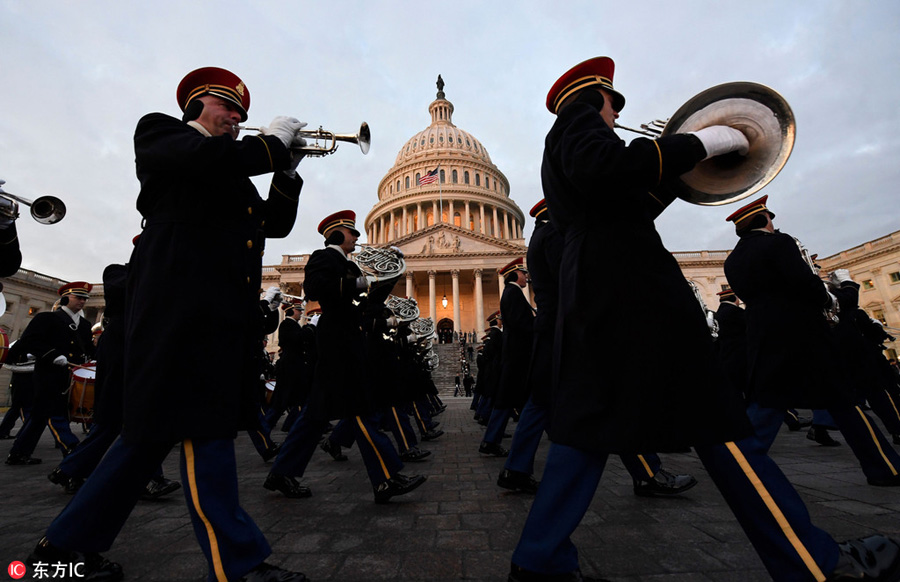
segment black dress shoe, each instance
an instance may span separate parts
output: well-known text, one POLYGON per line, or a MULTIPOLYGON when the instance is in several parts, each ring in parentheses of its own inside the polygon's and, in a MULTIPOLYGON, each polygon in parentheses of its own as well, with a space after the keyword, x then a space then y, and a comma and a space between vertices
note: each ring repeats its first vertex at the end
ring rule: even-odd
POLYGON ((254 568, 239 580, 239 582, 308 582, 308 578, 304 574, 297 572, 292 572, 264 562, 254 568))
POLYGON ((16 438, 8 433, 6 433, 1 435, 0 436, 0 440, 9 440, 14 439, 16 438))
POLYGON ((181 484, 179 482, 167 479, 162 476, 151 478, 140 497, 143 500, 154 500, 173 492, 181 488, 181 484))
POLYGON ((327 438, 324 438, 320 444, 320 448, 331 456, 334 461, 347 461, 348 457, 341 451, 341 446, 331 441, 327 438))
POLYGON ((497 444, 493 443, 482 442, 479 448, 479 453, 493 456, 498 457, 506 457, 509 455, 509 451, 497 444))
POLYGON ((814 441, 823 446, 833 447, 840 446, 841 443, 832 438, 827 429, 820 427, 812 426, 807 433, 807 439, 814 441))
POLYGON ((399 473, 387 481, 380 484, 374 488, 374 497, 375 502, 380 504, 387 503, 393 496, 403 495, 412 491, 421 485, 426 481, 426 477, 422 475, 417 475, 408 477, 399 473))
POLYGON ((29 455, 16 454, 10 453, 6 459, 5 464, 10 465, 34 465, 39 464, 43 461, 41 459, 32 457, 29 455))
POLYGON ((423 461, 427 457, 431 455, 431 451, 422 450, 417 447, 413 447, 399 454, 401 460, 405 462, 416 462, 423 461))
POLYGON ((497 485, 503 488, 530 494, 536 494, 539 483, 533 476, 524 472, 514 471, 505 468, 500 474, 497 481, 497 485))
POLYGON ((609 580, 584 576, 580 570, 562 574, 543 574, 526 570, 512 563, 508 578, 508 582, 609 582, 609 580))
POLYGON ((429 441, 434 440, 438 438, 444 434, 444 430, 431 430, 421 435, 421 440, 425 441, 429 441))
POLYGON ((892 443, 896 445, 900 444, 900 434, 892 434, 892 443))
POLYGON ((863 538, 849 541, 839 544, 840 555, 837 566, 827 580, 829 582, 869 581, 896 582, 900 577, 900 542, 893 538, 878 534, 863 538))
POLYGON ((870 485, 883 487, 900 486, 900 475, 893 475, 888 477, 874 478, 867 478, 867 481, 870 485))
POLYGON ((279 450, 281 445, 278 443, 273 443, 273 446, 264 451, 261 455, 264 461, 267 462, 271 460, 277 456, 279 450))
POLYGON ((83 576, 77 579, 89 582, 116 582, 122 579, 124 575, 120 564, 108 560, 96 553, 84 553, 65 550, 54 546, 44 537, 25 561, 33 573, 38 562, 43 563, 46 570, 46 564, 62 563, 67 564, 83 564, 79 571, 83 576))
POLYGON ((634 493, 639 496, 653 497, 654 496, 668 496, 677 495, 691 488, 697 484, 697 480, 692 475, 674 475, 666 471, 661 469, 649 481, 642 481, 634 480, 634 493))
POLYGON ((277 475, 270 473, 267 477, 264 483, 264 488, 273 491, 279 491, 289 498, 307 498, 313 496, 310 488, 299 484, 293 477, 287 476, 277 475))
POLYGON ((72 477, 63 472, 58 466, 54 471, 49 474, 48 478, 52 483, 63 486, 66 493, 73 494, 77 492, 84 483, 84 479, 76 477, 72 477))

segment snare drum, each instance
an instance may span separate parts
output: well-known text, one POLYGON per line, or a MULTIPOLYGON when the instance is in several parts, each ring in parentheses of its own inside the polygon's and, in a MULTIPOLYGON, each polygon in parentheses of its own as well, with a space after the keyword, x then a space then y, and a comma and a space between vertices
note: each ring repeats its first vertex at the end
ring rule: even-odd
POLYGON ((93 362, 82 367, 77 368, 72 371, 69 395, 69 417, 71 422, 79 422, 83 424, 92 423, 95 397, 94 389, 96 373, 96 363, 93 362))

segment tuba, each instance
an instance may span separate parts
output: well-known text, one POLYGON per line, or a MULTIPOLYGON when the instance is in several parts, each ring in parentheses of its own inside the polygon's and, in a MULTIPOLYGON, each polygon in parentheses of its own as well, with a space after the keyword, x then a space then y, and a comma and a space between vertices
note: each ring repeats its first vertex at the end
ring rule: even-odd
POLYGON ((719 85, 703 91, 686 102, 666 121, 657 120, 641 126, 641 131, 617 124, 616 127, 656 138, 669 135, 694 131, 714 125, 725 125, 740 130, 748 139, 750 146, 747 156, 741 156, 735 153, 718 156, 698 163, 693 169, 674 180, 673 186, 679 198, 694 204, 715 206, 735 202, 750 196, 768 184, 782 169, 790 156, 795 138, 795 119, 791 109, 782 96, 766 86, 750 82, 732 82, 719 85))
POLYGON ((706 306, 698 286, 692 280, 686 279, 693 292, 695 297, 699 304, 706 320, 710 334, 714 340, 718 338, 719 325, 715 317, 715 313, 706 306))
MULTIPOLYGON (((830 307, 823 310, 823 314, 831 327, 836 326, 839 322, 839 318, 838 314, 840 310, 839 304, 836 298, 830 292, 827 282, 822 281, 832 298, 832 303, 830 307)), ((801 255, 804 260, 810 268, 813 274, 819 277, 819 270, 808 250, 797 237, 792 237, 797 245, 801 255)))

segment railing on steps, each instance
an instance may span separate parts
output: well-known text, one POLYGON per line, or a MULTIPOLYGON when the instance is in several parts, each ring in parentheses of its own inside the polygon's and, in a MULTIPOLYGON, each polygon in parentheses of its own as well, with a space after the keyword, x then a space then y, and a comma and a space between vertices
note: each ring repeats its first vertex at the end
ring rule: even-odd
POLYGON ((477 344, 467 343, 464 347, 458 343, 435 344, 433 347, 439 358, 439 367, 432 372, 432 378, 438 390, 439 396, 453 396, 455 389, 455 378, 459 373, 461 386, 464 377, 461 370, 462 364, 461 357, 465 357, 469 367, 469 373, 474 378, 477 374, 477 366, 475 360, 477 344), (470 356, 468 350, 472 348, 470 356))

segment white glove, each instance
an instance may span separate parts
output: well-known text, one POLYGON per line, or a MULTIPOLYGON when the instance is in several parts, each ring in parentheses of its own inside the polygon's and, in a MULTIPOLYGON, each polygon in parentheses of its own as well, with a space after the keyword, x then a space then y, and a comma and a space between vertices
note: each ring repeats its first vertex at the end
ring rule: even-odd
POLYGON ((394 328, 398 326, 400 322, 398 318, 394 315, 391 315, 391 316, 387 318, 386 322, 389 327, 394 328))
POLYGON ((301 122, 294 117, 278 116, 270 123, 269 127, 264 127, 260 128, 260 132, 264 135, 273 135, 279 138, 286 148, 290 148, 297 132, 307 125, 305 122, 301 122))
POLYGON ((276 311, 280 305, 282 297, 282 291, 277 287, 274 286, 267 289, 264 296, 264 300, 269 304, 269 309, 272 311, 276 311))
POLYGON ((357 277, 356 281, 356 285, 357 289, 367 289, 379 281, 378 277, 374 275, 366 275, 364 276, 357 277))
POLYGON ((404 258, 405 256, 403 252, 398 247, 394 246, 390 246, 389 248, 395 252, 400 258, 404 258))
POLYGON ((852 278, 850 276, 849 270, 845 269, 837 269, 832 272, 830 278, 834 284, 839 285, 844 282, 852 281, 852 278))
POLYGON ((741 155, 747 155, 749 148, 749 142, 742 132, 727 126, 719 125, 715 125, 698 130, 695 132, 688 132, 700 139, 707 153, 706 159, 733 151, 737 151, 741 155))
POLYGON ((55 365, 62 366, 67 366, 69 363, 65 355, 59 355, 51 362, 55 365))

